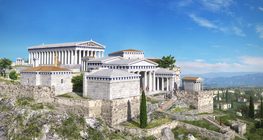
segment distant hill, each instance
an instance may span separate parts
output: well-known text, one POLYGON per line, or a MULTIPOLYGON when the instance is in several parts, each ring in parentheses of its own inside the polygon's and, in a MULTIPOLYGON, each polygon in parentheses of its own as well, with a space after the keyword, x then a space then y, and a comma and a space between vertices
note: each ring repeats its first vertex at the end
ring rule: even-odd
POLYGON ((215 73, 199 74, 193 74, 193 76, 199 76, 203 78, 204 80, 204 85, 206 88, 225 87, 263 87, 263 73, 242 72, 233 73, 223 72, 221 73, 215 73))

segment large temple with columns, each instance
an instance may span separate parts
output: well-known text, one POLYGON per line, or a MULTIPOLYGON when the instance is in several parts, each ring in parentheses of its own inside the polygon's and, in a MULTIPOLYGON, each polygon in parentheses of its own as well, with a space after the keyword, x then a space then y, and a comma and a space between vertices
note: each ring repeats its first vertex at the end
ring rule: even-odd
POLYGON ((104 57, 104 52, 105 46, 98 43, 94 41, 90 40, 91 41, 73 42, 68 43, 52 44, 45 44, 34 46, 28 48, 29 56, 29 64, 33 65, 54 65, 55 63, 55 57, 57 57, 60 65, 75 65, 80 67, 82 57, 91 56, 89 57, 99 58, 104 57))
POLYGON ((130 49, 123 50, 111 53, 106 57, 104 57, 104 52, 105 46, 92 40, 90 41, 77 42, 71 43, 51 44, 35 46, 28 49, 29 53, 29 64, 33 65, 33 67, 38 66, 42 66, 57 65, 57 62, 61 67, 72 68, 72 66, 76 66, 80 72, 84 73, 83 92, 83 96, 90 97, 96 99, 107 99, 126 98, 139 95, 140 91, 144 90, 148 94, 154 94, 173 91, 179 88, 180 84, 180 69, 176 68, 173 70, 159 68, 157 63, 144 57, 144 52, 140 50, 130 49))

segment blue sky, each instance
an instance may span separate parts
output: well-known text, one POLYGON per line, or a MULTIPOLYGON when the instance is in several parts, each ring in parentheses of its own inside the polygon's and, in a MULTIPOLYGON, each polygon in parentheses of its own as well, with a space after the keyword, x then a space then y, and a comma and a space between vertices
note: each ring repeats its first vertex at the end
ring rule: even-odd
POLYGON ((177 65, 182 68, 183 73, 229 72, 263 72, 263 0, 0 0, 0 57, 6 57, 14 60, 18 57, 27 58, 27 48, 33 45, 79 41, 83 41, 92 39, 107 46, 106 53, 123 49, 131 48, 144 50, 147 57, 161 57, 165 55, 173 55, 177 60, 177 65))

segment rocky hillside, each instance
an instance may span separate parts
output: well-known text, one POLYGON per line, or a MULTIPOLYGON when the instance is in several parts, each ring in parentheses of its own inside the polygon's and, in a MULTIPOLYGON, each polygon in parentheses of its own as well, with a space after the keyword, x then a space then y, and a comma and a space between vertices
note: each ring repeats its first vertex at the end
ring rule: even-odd
POLYGON ((90 118, 77 114, 67 111, 66 106, 53 106, 52 104, 44 103, 38 103, 33 100, 35 99, 23 97, 15 99, 10 98, 7 96, 0 96, 0 139, 3 140, 7 139, 24 140, 30 140, 34 139, 45 140, 73 139, 89 139, 94 140, 127 139, 136 139, 138 138, 117 132, 116 132, 99 119, 90 118))

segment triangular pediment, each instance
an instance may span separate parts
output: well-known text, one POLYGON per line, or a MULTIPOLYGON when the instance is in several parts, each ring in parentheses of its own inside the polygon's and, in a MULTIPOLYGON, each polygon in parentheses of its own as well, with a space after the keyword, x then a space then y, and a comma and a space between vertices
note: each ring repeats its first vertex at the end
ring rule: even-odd
POLYGON ((105 48, 105 46, 101 45, 101 44, 94 41, 84 41, 86 42, 82 42, 78 43, 79 46, 83 46, 92 47, 96 47, 105 48))
POLYGON ((158 64, 149 60, 145 59, 146 60, 139 60, 134 62, 129 65, 133 66, 158 66, 158 64))

